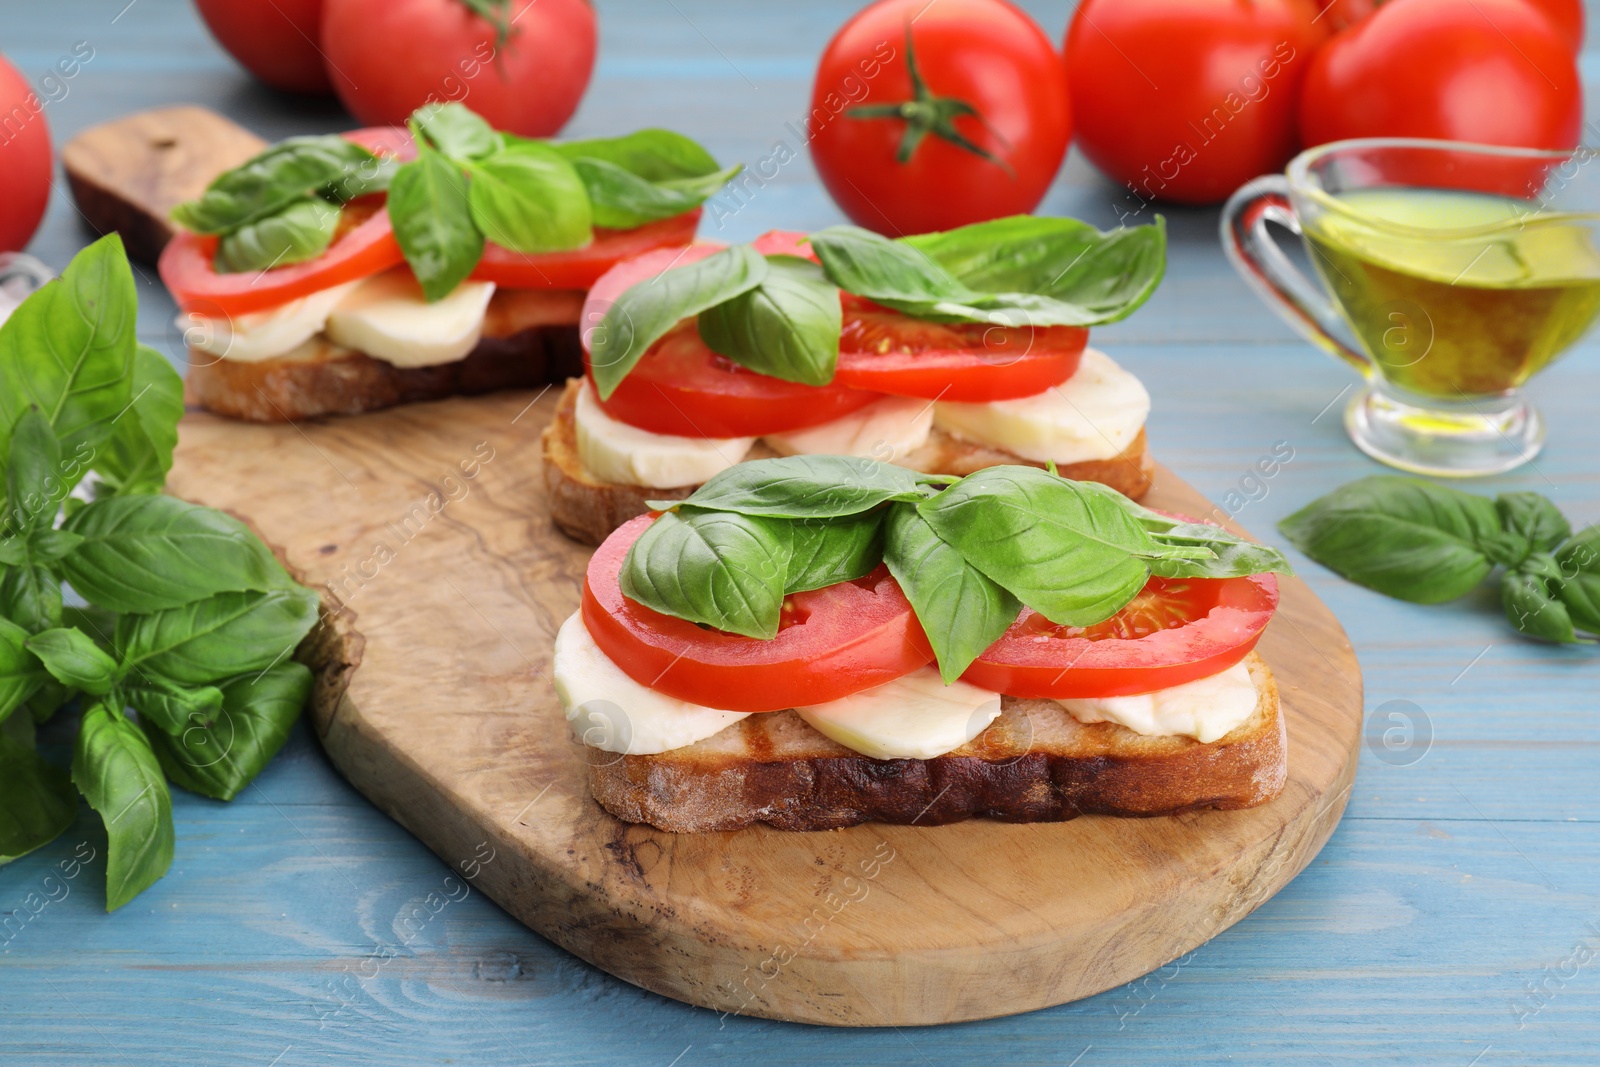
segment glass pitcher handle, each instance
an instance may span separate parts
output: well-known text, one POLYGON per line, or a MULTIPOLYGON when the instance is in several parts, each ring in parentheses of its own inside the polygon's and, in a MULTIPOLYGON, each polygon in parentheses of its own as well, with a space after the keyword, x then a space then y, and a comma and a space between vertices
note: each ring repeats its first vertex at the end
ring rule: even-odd
POLYGON ((1237 271, 1266 304, 1308 340, 1353 367, 1363 378, 1373 375, 1373 360, 1338 337, 1346 329, 1340 314, 1324 292, 1289 260, 1268 231, 1268 223, 1277 223, 1299 236, 1303 230, 1290 202, 1288 180, 1280 175, 1268 175, 1251 181, 1236 191, 1226 204, 1221 215, 1221 237, 1224 249, 1237 271))

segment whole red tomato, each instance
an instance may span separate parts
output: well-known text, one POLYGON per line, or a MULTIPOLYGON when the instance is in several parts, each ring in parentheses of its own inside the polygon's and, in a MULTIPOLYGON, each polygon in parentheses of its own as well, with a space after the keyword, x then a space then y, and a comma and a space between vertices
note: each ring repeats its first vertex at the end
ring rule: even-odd
POLYGON ((25 248, 36 231, 46 209, 51 188, 52 158, 50 138, 43 112, 44 104, 25 79, 4 57, 0 57, 0 115, 6 118, 0 126, 0 251, 19 251, 25 248))
POLYGON ((194 0, 210 32, 243 67, 269 86, 289 92, 326 94, 332 89, 318 44, 322 0, 194 0))
POLYGON ((1028 16, 1004 0, 881 0, 860 12, 840 29, 823 53, 816 75, 808 121, 811 152, 822 182, 846 215, 859 224, 890 235, 920 233, 1031 211, 1040 202, 1058 171, 1071 135, 1072 117, 1061 59, 1046 36, 1028 16))
POLYGON ((364 125, 401 125, 413 110, 429 102, 461 101, 498 128, 532 138, 555 134, 577 108, 592 73, 597 45, 596 15, 587 0, 513 0, 503 8, 503 26, 477 15, 465 0, 325 0, 321 34, 327 69, 339 98, 364 125))
POLYGON ((1582 86, 1574 59, 1559 31, 1522 0, 1391 0, 1362 22, 1335 36, 1313 60, 1301 103, 1301 132, 1307 145, 1354 137, 1410 136, 1528 147, 1565 148, 1577 143, 1582 117, 1582 86))
POLYGON ((1076 11, 1066 37, 1066 60, 1081 149, 1106 175, 1130 189, 1129 205, 1156 198, 1198 204, 1221 201, 1247 180, 1281 168, 1297 149, 1294 125, 1301 84, 1325 32, 1313 0, 1085 0, 1076 11))

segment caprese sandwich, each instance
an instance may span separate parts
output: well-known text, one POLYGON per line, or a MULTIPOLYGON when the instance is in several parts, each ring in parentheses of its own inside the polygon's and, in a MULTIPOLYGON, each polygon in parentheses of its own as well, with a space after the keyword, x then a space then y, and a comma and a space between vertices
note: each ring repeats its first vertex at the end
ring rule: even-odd
POLYGON ((554 521, 568 534, 593 545, 645 509, 647 497, 683 498, 713 475, 747 459, 804 454, 841 454, 890 461, 927 472, 961 475, 996 464, 1056 464, 1071 478, 1100 481, 1136 498, 1148 488, 1152 469, 1143 431, 1151 400, 1139 380, 1102 352, 1086 347, 1089 327, 1127 317, 1154 292, 1166 265, 1164 222, 1103 233, 1074 219, 1018 216, 942 232, 892 240, 854 227, 834 227, 814 234, 770 233, 751 244, 726 248, 704 243, 622 262, 596 283, 583 310, 586 375, 571 381, 543 438, 545 477, 554 521))
POLYGON ((554 644, 552 682, 571 728, 586 750, 592 794, 617 818, 679 832, 737 829, 758 822, 789 830, 819 830, 869 821, 934 824, 978 816, 1014 821, 1060 820, 1091 813, 1138 816, 1262 804, 1280 793, 1287 776, 1285 726, 1272 673, 1253 649, 1276 609, 1282 554, 1214 527, 1151 511, 1104 486, 1028 466, 997 466, 957 479, 858 458, 804 456, 754 461, 714 476, 690 498, 629 521, 604 541, 588 565, 579 610, 562 624, 554 644))
POLYGON ((219 414, 258 422, 367 411, 404 402, 558 381, 580 367, 576 326, 586 290, 615 263, 655 249, 683 247, 693 240, 702 202, 739 169, 722 169, 700 145, 677 133, 652 128, 617 138, 562 142, 525 139, 497 131, 459 103, 417 110, 405 127, 285 140, 215 179, 199 199, 180 205, 172 215, 184 229, 161 254, 159 272, 180 306, 179 322, 192 361, 187 383, 191 398, 219 414))

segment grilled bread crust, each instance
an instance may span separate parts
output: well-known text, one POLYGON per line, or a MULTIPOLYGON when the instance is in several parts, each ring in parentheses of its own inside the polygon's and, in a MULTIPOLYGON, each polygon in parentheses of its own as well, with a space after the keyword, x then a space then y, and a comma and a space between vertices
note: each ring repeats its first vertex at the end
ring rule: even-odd
POLYGON ((1246 661, 1259 698, 1252 716, 1225 737, 1209 744, 1178 736, 1143 736, 1114 723, 1081 724, 1055 702, 1004 697, 1002 715, 972 742, 936 759, 878 759, 860 755, 824 737, 792 711, 752 715, 691 746, 660 754, 624 756, 585 747, 592 793, 601 806, 621 820, 673 832, 725 831, 762 823, 790 831, 828 830, 867 822, 933 825, 980 817, 1015 822, 1060 821, 1083 815, 1158 816, 1200 809, 1239 809, 1263 804, 1281 793, 1287 778, 1286 735, 1277 686, 1266 663, 1254 652, 1246 661))
MULTIPOLYGON (((542 435, 543 472, 553 523, 567 535, 583 543, 597 545, 621 524, 648 511, 646 500, 673 500, 687 498, 698 486, 657 489, 598 481, 583 465, 578 449, 574 411, 582 380, 570 379, 552 420, 542 435)), ((963 476, 988 467, 1009 464, 1045 466, 1006 451, 969 442, 936 428, 925 445, 898 462, 924 472, 963 476)), ((1060 465, 1058 469, 1065 478, 1104 483, 1135 499, 1149 489, 1153 475, 1153 461, 1148 451, 1145 433, 1142 429, 1123 452, 1112 458, 1060 465)), ((758 442, 747 459, 769 458, 778 455, 758 442)))

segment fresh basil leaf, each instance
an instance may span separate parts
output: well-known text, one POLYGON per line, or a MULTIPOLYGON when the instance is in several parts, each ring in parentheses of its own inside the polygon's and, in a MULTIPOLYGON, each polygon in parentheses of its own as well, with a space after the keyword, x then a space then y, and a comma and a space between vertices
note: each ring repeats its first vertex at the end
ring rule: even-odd
POLYGON ((76 629, 56 628, 36 634, 28 640, 27 647, 56 679, 64 685, 95 695, 109 694, 119 680, 121 672, 116 661, 98 646, 92 638, 76 629))
POLYGON ((502 145, 501 137, 488 122, 461 104, 452 102, 448 103, 427 105, 417 110, 412 117, 430 144, 447 157, 462 163, 483 158, 500 150, 502 145))
POLYGON ((0 440, 9 440, 22 416, 30 407, 38 407, 51 422, 63 455, 77 455, 98 445, 113 433, 114 421, 129 402, 137 297, 130 268, 120 238, 114 233, 93 243, 77 255, 60 276, 26 298, 0 327, 0 440))
POLYGON ((190 231, 205 234, 225 234, 277 213, 292 204, 323 192, 340 193, 370 187, 383 165, 372 152, 338 135, 290 138, 271 147, 249 161, 218 176, 199 199, 181 204, 172 211, 172 218, 190 231))
POLYGON ((43 682, 49 677, 35 655, 27 649, 26 644, 29 634, 25 629, 5 618, 0 618, 0 722, 4 722, 39 690, 43 682))
POLYGON ((1152 538, 1161 545, 1205 548, 1213 554, 1210 558, 1193 559, 1173 558, 1149 560, 1153 575, 1172 578, 1232 578, 1267 573, 1294 574, 1286 557, 1277 549, 1236 536, 1219 527, 1203 523, 1177 523, 1164 532, 1152 532, 1152 538))
POLYGON ((0 565, 9 566, 19 566, 27 563, 31 557, 29 540, 19 533, 0 538, 0 565))
MULTIPOLYGON (((126 694, 128 702, 140 715, 141 723, 176 737, 192 727, 206 728, 215 720, 222 706, 223 694, 219 688, 210 685, 193 687, 178 686, 156 676, 136 678, 137 684, 127 687, 126 694)), ((152 737, 152 742, 159 759, 162 750, 152 737)))
MULTIPOLYGON (((1571 536, 1572 530, 1568 521, 1555 504, 1541 494, 1533 492, 1501 494, 1495 498, 1495 506, 1505 532, 1514 536, 1532 552, 1549 552, 1571 536)), ((1508 566, 1515 566, 1522 562, 1521 557, 1513 559, 1497 559, 1508 566)))
POLYGON ((182 380, 167 359, 154 349, 141 344, 136 347, 132 377, 133 398, 128 408, 116 421, 113 433, 94 456, 93 466, 100 475, 102 484, 121 494, 146 494, 160 491, 171 468, 178 435, 177 426, 183 414, 182 380))
POLYGON ((916 506, 897 505, 889 509, 883 559, 910 602, 934 650, 941 676, 947 685, 955 681, 978 656, 1002 636, 1020 614, 1022 602, 965 560, 963 554, 940 537, 916 506))
POLYGON ((163 495, 115 496, 93 502, 73 516, 63 527, 84 540, 62 563, 63 573, 71 585, 86 600, 114 611, 143 613, 173 608, 223 592, 264 591, 295 588, 295 583, 256 535, 243 523, 222 512, 163 495))
POLYGON ((1555 560, 1547 553, 1536 553, 1529 556, 1521 565, 1502 576, 1501 587, 1502 604, 1508 618, 1519 632, 1538 638, 1558 643, 1574 643, 1578 641, 1571 616, 1563 603, 1551 591, 1562 581, 1562 574, 1555 560))
POLYGON ((75 695, 75 691, 61 684, 41 670, 44 680, 35 694, 25 703, 35 724, 45 723, 62 707, 66 705, 75 695))
POLYGON ((60 626, 63 606, 60 578, 48 564, 31 562, 19 566, 7 568, 0 578, 0 614, 17 623, 33 634, 60 626))
POLYGON ((6 467, 6 482, 8 509, 6 526, 16 533, 27 535, 52 525, 60 509, 60 503, 72 488, 63 477, 59 443, 47 417, 35 405, 22 413, 13 430, 6 467))
POLYGON ((585 188, 592 210, 592 222, 596 226, 614 229, 630 229, 682 214, 699 206, 738 173, 741 168, 737 166, 699 177, 654 181, 639 176, 617 165, 603 160, 580 157, 571 161, 585 188))
POLYGON ((1032 294, 1075 307, 1080 325, 1102 324, 1122 320, 1147 301, 1164 276, 1166 260, 1165 220, 1158 215, 1154 224, 1102 232, 1076 219, 1015 216, 934 233, 903 238, 904 243, 926 254, 967 287, 988 294, 1032 294))
POLYGON ((1415 479, 1377 474, 1342 487, 1280 521, 1279 530, 1307 556, 1348 579, 1389 596, 1418 603, 1436 603, 1457 599, 1479 584, 1494 566, 1481 547, 1500 533, 1500 519, 1493 503, 1487 499, 1415 479))
POLYGON ((52 841, 70 827, 76 818, 77 804, 70 777, 65 771, 46 762, 31 748, 0 731, 0 866, 8 863, 52 841))
POLYGON ((318 598, 310 590, 295 588, 268 592, 224 593, 194 603, 148 615, 121 615, 114 643, 122 650, 124 664, 141 675, 155 674, 180 685, 204 685, 220 678, 264 669, 287 658, 317 622, 318 598))
POLYGON ((839 290, 828 282, 820 267, 805 258, 781 256, 767 256, 768 271, 761 284, 731 299, 700 312, 697 325, 701 339, 713 350, 754 372, 789 381, 821 387, 832 381, 838 360, 842 321, 839 290))
POLYGON ((782 530, 766 519, 725 512, 689 510, 662 515, 631 545, 620 574, 621 591, 632 600, 675 617, 754 638, 771 639, 778 632, 788 564, 789 544, 782 530))
POLYGON ((720 166, 712 155, 692 139, 670 130, 650 128, 617 137, 552 143, 550 147, 571 161, 588 158, 613 165, 650 182, 700 178, 717 172, 720 166))
POLYGON ((569 250, 581 247, 593 240, 591 210, 584 184, 572 164, 547 146, 534 142, 523 142, 470 164, 469 206, 474 223, 487 239, 502 247, 524 254, 569 250))
POLYGON ((395 236, 428 301, 437 301, 450 293, 475 268, 483 253, 484 239, 473 220, 466 176, 453 164, 433 150, 423 150, 417 159, 399 167, 390 185, 387 208, 395 236))
POLYGON ((859 514, 891 501, 921 501, 926 494, 923 489, 928 479, 914 471, 867 458, 801 455, 740 463, 712 477, 685 501, 649 501, 649 507, 661 511, 686 506, 758 516, 794 519, 829 518, 859 514))
POLYGON ((601 399, 608 399, 649 348, 683 319, 734 298, 760 285, 768 273, 767 260, 748 245, 734 246, 687 265, 666 270, 651 279, 637 283, 619 295, 591 336, 589 359, 594 383, 601 399))
POLYGON ((296 200, 274 214, 260 218, 222 236, 218 242, 214 255, 214 268, 220 274, 264 271, 318 258, 327 250, 338 228, 341 212, 340 207, 319 198, 296 200))
POLYGON ((962 284, 943 267, 919 249, 854 226, 834 226, 811 235, 811 245, 830 281, 845 291, 880 302, 895 304, 936 304, 942 302, 967 302, 980 299, 982 295, 962 284))
POLYGON ((80 630, 91 638, 103 650, 115 656, 116 651, 112 640, 116 623, 116 613, 91 605, 81 607, 68 605, 63 608, 62 617, 62 625, 80 630))
POLYGON ((871 572, 883 561, 883 517, 880 512, 859 517, 816 520, 801 519, 782 523, 789 540, 789 559, 783 591, 785 595, 829 586, 861 577, 871 572))
POLYGON ((983 469, 917 506, 935 533, 960 552, 966 561, 1027 605, 1059 625, 1088 626, 1110 617, 1141 590, 1152 573, 1143 556, 1159 556, 1162 551, 1131 513, 1107 495, 1036 468, 1007 466, 983 469))
POLYGON ((143 733, 119 713, 98 702, 84 712, 72 765, 72 781, 105 822, 108 838, 107 875, 107 911, 112 911, 128 902, 166 873, 173 859, 175 839, 169 790, 159 765, 143 733))
POLYGON ((1556 593, 1566 608, 1576 627, 1588 632, 1600 634, 1600 525, 1585 528, 1557 549, 1554 556, 1561 578, 1556 593))
POLYGON ((231 800, 260 773, 283 746, 312 689, 312 672, 301 663, 287 662, 255 675, 245 675, 221 682, 221 706, 211 718, 192 722, 179 732, 146 729, 154 750, 169 779, 184 789, 224 801, 231 800))
POLYGON ((63 529, 45 528, 35 531, 29 543, 29 550, 33 559, 41 563, 54 563, 72 552, 81 542, 81 538, 63 529))

